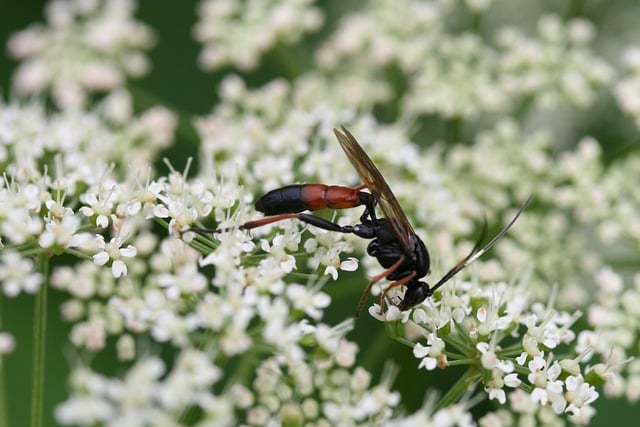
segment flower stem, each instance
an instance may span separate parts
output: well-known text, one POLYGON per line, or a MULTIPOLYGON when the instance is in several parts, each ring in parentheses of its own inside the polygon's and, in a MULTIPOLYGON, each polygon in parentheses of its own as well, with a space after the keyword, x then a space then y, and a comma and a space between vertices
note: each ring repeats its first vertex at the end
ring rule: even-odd
POLYGON ((470 387, 478 383, 481 378, 480 373, 476 367, 470 367, 465 373, 447 392, 436 404, 433 409, 434 413, 441 409, 459 401, 464 394, 468 391, 470 387))
MULTIPOLYGON (((4 368, 5 364, 0 359, 0 427, 9 427, 8 416, 8 410, 6 390, 6 386, 4 372, 4 368)), ((3 298, 0 294, 0 332, 2 329, 2 304, 3 298)))
POLYGON ((38 257, 39 269, 43 276, 43 284, 36 296, 34 319, 33 352, 32 367, 31 415, 30 421, 30 427, 41 427, 43 424, 43 412, 44 396, 45 364, 46 332, 47 296, 48 284, 49 262, 47 255, 43 254, 38 257))
POLYGON ((84 252, 70 248, 65 248, 65 252, 78 258, 83 260, 90 261, 92 260, 92 257, 84 252))

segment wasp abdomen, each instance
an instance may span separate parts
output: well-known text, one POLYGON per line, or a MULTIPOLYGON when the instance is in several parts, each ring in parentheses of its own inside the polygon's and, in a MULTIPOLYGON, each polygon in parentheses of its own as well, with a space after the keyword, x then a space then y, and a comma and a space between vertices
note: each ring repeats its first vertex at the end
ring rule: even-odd
POLYGON ((296 213, 301 212, 307 209, 303 202, 301 197, 303 185, 290 185, 278 189, 272 190, 260 197, 255 204, 255 209, 267 215, 276 215, 284 213, 296 213))
POLYGON ((330 186, 322 184, 298 184, 283 187, 270 191, 258 199, 255 205, 256 209, 268 216, 289 213, 297 213, 306 210, 315 211, 328 208, 331 209, 342 209, 355 207, 362 204, 359 190, 353 188, 341 186, 330 186))

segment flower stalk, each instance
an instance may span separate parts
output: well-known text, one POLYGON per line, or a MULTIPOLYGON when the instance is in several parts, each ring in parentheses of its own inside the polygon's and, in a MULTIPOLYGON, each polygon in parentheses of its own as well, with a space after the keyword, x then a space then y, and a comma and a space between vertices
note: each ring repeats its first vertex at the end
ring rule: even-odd
POLYGON ((45 388, 46 371, 45 367, 46 349, 47 310, 48 304, 49 267, 50 263, 48 255, 41 253, 38 257, 38 269, 42 275, 43 281, 41 288, 35 298, 33 336, 32 369, 30 424, 31 427, 41 427, 43 423, 44 392, 45 388))

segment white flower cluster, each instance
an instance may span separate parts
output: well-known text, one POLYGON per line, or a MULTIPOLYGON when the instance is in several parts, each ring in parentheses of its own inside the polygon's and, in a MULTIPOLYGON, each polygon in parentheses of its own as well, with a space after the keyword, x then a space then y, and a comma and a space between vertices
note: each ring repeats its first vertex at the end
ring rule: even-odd
MULTIPOLYGON (((592 383, 601 384, 605 379, 599 371, 601 365, 582 366, 596 349, 585 347, 582 354, 566 353, 562 346, 575 345, 576 334, 571 328, 579 316, 557 311, 549 304, 530 304, 526 290, 527 282, 523 281, 516 286, 501 283, 482 287, 475 282, 464 282, 453 285, 411 312, 405 312, 401 319, 403 323, 412 322, 413 334, 426 335, 426 346, 418 338, 415 343, 402 339, 408 345, 413 345, 413 353, 420 361, 418 367, 430 370, 450 366, 469 365, 469 380, 464 382, 465 386, 481 383, 489 398, 503 404, 524 392, 528 393, 530 401, 522 410, 514 405, 513 412, 522 416, 535 417, 545 406, 550 406, 556 414, 567 413, 574 422, 582 423, 589 420, 595 412, 590 405, 599 395, 592 383), (425 332, 419 333, 418 328, 425 332)), ((382 317, 389 321, 400 318, 397 309, 392 308, 382 317)), ((372 307, 370 312, 377 316, 378 307, 372 307)), ((461 394, 468 390, 464 389, 449 391, 461 394)))
POLYGON ((104 376, 84 368, 78 368, 72 372, 70 380, 72 387, 83 392, 74 395, 56 409, 56 419, 63 424, 86 425, 100 424, 107 426, 120 426, 149 425, 164 426, 175 425, 175 420, 181 417, 186 408, 198 406, 206 408, 209 416, 215 416, 219 425, 232 425, 233 413, 232 401, 228 398, 219 398, 211 392, 211 387, 223 376, 220 368, 212 364, 210 355, 198 350, 189 350, 180 354, 171 371, 167 373, 167 365, 158 357, 148 357, 140 360, 129 369, 122 379, 104 376))
POLYGON ((151 65, 142 51, 151 47, 154 42, 154 35, 147 26, 132 19, 135 7, 134 0, 116 0, 103 2, 92 0, 55 0, 48 4, 46 11, 47 25, 34 25, 14 35, 9 41, 8 46, 11 56, 22 61, 14 76, 14 90, 21 94, 44 94, 50 91, 55 103, 61 107, 80 107, 86 103, 88 95, 94 92, 107 92, 123 86, 128 77, 138 77, 147 73, 151 65))
POLYGON ((135 255, 135 248, 126 244, 128 229, 134 225, 130 220, 141 212, 144 201, 156 201, 153 194, 149 200, 147 190, 129 173, 128 165, 135 164, 150 174, 153 155, 166 146, 175 125, 171 114, 158 108, 151 110, 139 117, 130 117, 124 125, 104 120, 99 113, 66 112, 48 115, 43 106, 33 103, 23 105, 2 103, 0 107, 0 130, 5 178, 0 184, 0 230, 5 247, 0 264, 3 291, 6 295, 15 296, 22 292, 36 293, 43 280, 40 273, 34 271, 36 264, 22 253, 21 246, 30 247, 35 244, 35 251, 57 253, 80 250, 87 254, 93 254, 96 265, 110 265, 116 278, 127 273, 126 259, 135 255), (117 234, 107 243, 103 235, 88 232, 94 226, 99 230, 113 229, 117 234), (163 121, 164 126, 154 126, 163 121), (117 175, 124 181, 117 182, 117 175), (148 121, 154 115, 159 118, 148 121))
MULTIPOLYGON (((160 175, 153 170, 161 152, 173 144, 174 114, 160 107, 134 114, 134 99, 124 88, 127 78, 145 74, 149 66, 143 53, 155 39, 147 26, 133 19, 134 1, 54 0, 46 10, 47 24, 28 28, 9 39, 9 52, 21 61, 13 80, 15 95, 49 95, 61 112, 31 101, 0 103, 0 293, 10 298, 51 287, 68 295, 59 312, 71 324, 69 340, 80 353, 113 353, 126 368, 107 374, 78 362, 70 378, 70 395, 54 414, 60 423, 83 425, 443 425, 587 424, 594 416, 593 402, 601 395, 640 398, 640 364, 630 358, 638 355, 640 280, 624 278, 618 267, 636 256, 640 235, 640 156, 633 152, 621 159, 608 159, 606 135, 595 138, 576 133, 589 119, 584 112, 598 103, 599 92, 613 93, 622 112, 638 122, 638 48, 626 49, 621 74, 598 53, 596 25, 582 18, 562 20, 559 12, 530 1, 522 8, 541 7, 530 28, 516 27, 492 0, 369 1, 346 13, 311 0, 201 1, 194 36, 202 45, 200 66, 221 73, 217 101, 210 114, 193 120, 200 143, 196 166, 160 175), (430 256, 429 283, 469 253, 484 215, 494 233, 532 193, 534 201, 494 249, 472 267, 474 282, 464 281, 465 271, 413 310, 399 313, 400 286, 389 292, 385 314, 375 304, 369 311, 394 337, 412 348, 418 374, 457 365, 470 368, 442 397, 405 416, 400 391, 392 391, 392 369, 379 380, 358 365, 358 346, 346 338, 353 322, 330 325, 324 320, 332 299, 327 288, 361 265, 369 278, 384 271, 375 258, 366 255, 366 240, 287 220, 246 231, 240 225, 261 217, 252 206, 259 195, 284 185, 306 182, 358 186, 361 181, 336 141, 332 130, 343 123, 357 138, 387 179, 430 256), (265 53, 297 78, 263 75, 254 80, 241 73, 258 73, 265 53), (504 406, 474 419, 468 409, 483 398, 504 406), (296 63, 298 48, 316 63, 296 63), (224 229, 216 233, 195 233, 191 227, 224 229), (318 30, 318 37, 307 45, 302 35, 318 30), (89 96, 98 91, 108 92, 98 104, 89 96), (588 326, 578 322, 578 309, 587 313, 588 326), (64 266, 49 260, 64 253, 64 266), (485 389, 470 396, 469 384, 485 389), (321 28, 327 15, 333 25, 321 28)), ((359 223, 362 207, 318 214, 341 225, 359 223)), ((15 348, 13 331, 0 333, 0 356, 15 348)), ((341 289, 361 289, 367 279, 359 276, 341 289)), ((382 279, 371 291, 379 295, 390 282, 382 279)), ((432 387, 414 385, 407 393, 422 394, 432 387)))
MULTIPOLYGON (((610 261, 609 255, 623 258, 631 255, 640 237, 640 213, 636 208, 640 202, 640 197, 633 187, 639 178, 638 156, 631 156, 620 161, 610 168, 605 168, 603 154, 598 142, 588 136, 578 142, 575 150, 555 154, 549 132, 527 132, 512 120, 502 120, 494 129, 479 133, 472 149, 454 148, 443 157, 443 164, 451 174, 441 171, 447 187, 458 194, 457 198, 468 198, 474 201, 465 208, 474 218, 486 213, 490 222, 501 220, 488 211, 481 211, 489 206, 515 206, 529 194, 534 194, 536 208, 530 209, 518 222, 512 237, 519 242, 516 246, 509 238, 493 249, 499 257, 510 260, 499 265, 489 263, 479 271, 481 277, 488 280, 505 279, 505 268, 512 274, 526 268, 535 257, 535 274, 548 283, 550 277, 561 281, 558 302, 562 307, 578 308, 587 302, 594 286, 593 276, 597 270, 610 261), (560 234, 566 238, 557 239, 560 234)), ((529 289, 538 300, 547 296, 548 286, 537 287, 535 281, 529 289)))
POLYGON ((244 70, 252 69, 258 66, 261 54, 280 43, 290 44, 299 40, 305 32, 311 32, 318 29, 323 24, 323 14, 320 9, 314 6, 315 0, 288 0, 284 1, 270 0, 244 1, 226 0, 207 0, 201 2, 198 8, 199 20, 194 29, 194 38, 204 45, 199 60, 201 67, 209 70, 219 68, 225 65, 232 65, 244 70))
MULTIPOLYGON (((454 36, 446 22, 460 18, 461 12, 454 2, 443 1, 398 3, 390 0, 371 0, 366 9, 354 13, 341 21, 337 30, 317 53, 317 62, 323 69, 336 73, 338 79, 330 82, 334 87, 342 82, 347 88, 355 81, 368 81, 369 98, 365 100, 356 95, 360 105, 389 100, 397 90, 387 76, 389 66, 397 66, 401 73, 398 77, 406 79, 407 90, 400 99, 401 114, 410 119, 419 115, 436 114, 443 118, 475 119, 479 116, 497 112, 522 114, 524 106, 532 104, 544 110, 563 102, 583 109, 593 104, 598 90, 613 80, 613 68, 593 53, 590 44, 595 35, 595 30, 588 20, 577 19, 564 23, 556 15, 547 15, 539 19, 537 38, 501 22, 490 31, 488 44, 484 34, 464 32, 454 36)), ((477 12, 487 10, 488 4, 479 5, 469 1, 468 8, 477 12)))
POLYGON ((614 92, 619 108, 634 119, 636 126, 640 128, 640 47, 635 46, 627 49, 623 52, 622 62, 624 67, 624 76, 615 85, 614 92))
MULTIPOLYGON (((60 266, 51 271, 50 284, 72 296, 61 308, 64 318, 72 323, 70 342, 93 353, 108 349, 108 337, 116 337, 116 351, 121 361, 137 360, 124 378, 100 375, 81 366, 71 376, 72 395, 56 411, 57 420, 66 424, 165 424, 177 419, 187 407, 199 407, 206 417, 233 426, 239 418, 258 425, 270 420, 303 418, 325 426, 352 420, 362 423, 388 421, 399 401, 399 394, 390 390, 390 380, 375 387, 368 372, 354 366, 357 347, 343 338, 350 327, 331 328, 319 322, 331 299, 319 289, 323 283, 312 278, 305 284, 285 283, 284 277, 296 267, 296 259, 290 254, 301 251, 302 234, 298 223, 285 224, 284 231, 255 246, 246 233, 230 232, 220 236, 220 242, 191 235, 193 247, 208 255, 204 257, 172 235, 160 240, 148 231, 148 219, 155 218, 165 224, 171 234, 180 235, 194 223, 212 215, 235 225, 254 212, 239 201, 248 199, 236 182, 198 179, 188 182, 183 174, 172 170, 169 176, 141 183, 121 161, 127 158, 109 154, 107 142, 125 137, 129 128, 107 123, 95 116, 68 113, 48 115, 37 105, 15 106, 3 105, 0 112, 9 175, 1 190, 3 203, 2 222, 3 249, 0 264, 3 292, 8 296, 37 292, 44 279, 24 248, 36 253, 69 253, 84 260, 70 266, 60 266), (261 362, 254 386, 235 384, 231 375, 223 375, 225 363, 232 357, 251 361, 264 346, 277 355, 261 362), (171 345, 178 354, 176 362, 170 365, 155 357, 142 358, 135 336, 147 336, 157 345, 171 345), (240 396, 213 396, 210 387, 222 380, 240 396), (55 177, 43 174, 45 154, 56 158, 55 177), (216 266, 212 289, 199 267, 216 266), (205 339, 216 354, 194 349, 193 342, 205 339), (87 157, 100 148, 104 154, 97 158, 87 157), (226 218, 231 206, 237 207, 234 217, 226 218), (294 394, 305 411, 292 404, 294 394), (324 397, 321 405, 313 396, 320 392, 324 397), (300 386, 282 388, 293 380, 300 386), (30 132, 26 132, 26 120, 31 120, 30 132), (31 141, 50 145, 40 148, 31 141)), ((352 259, 340 260, 341 252, 352 248, 329 233, 319 233, 305 240, 304 249, 309 255, 308 264, 316 271, 321 264, 326 275, 336 278, 338 269, 353 270, 356 264, 352 259)), ((163 146, 147 135, 145 149, 152 153, 163 146)), ((10 351, 13 346, 8 335, 2 352, 10 351)), ((131 154, 142 146, 131 145, 131 154)))
MULTIPOLYGON (((239 266, 240 258, 256 247, 247 244, 246 237, 230 233, 221 243, 219 252, 215 251, 201 262, 217 265, 213 289, 196 269, 198 254, 176 239, 164 240, 159 254, 151 255, 152 272, 139 268, 127 276, 128 282, 104 292, 108 299, 103 305, 94 299, 87 306, 87 320, 74 319, 73 342, 80 346, 84 337, 88 350, 97 351, 104 347, 107 333, 119 336, 119 353, 127 360, 130 335, 148 333, 156 343, 169 342, 180 350, 180 357, 164 378, 167 367, 157 359, 142 360, 121 380, 88 373, 85 368, 79 368, 72 378, 73 395, 58 409, 57 415, 60 422, 87 424, 98 422, 115 425, 124 420, 137 424, 166 422, 177 419, 186 408, 198 407, 207 419, 212 419, 219 425, 235 425, 240 418, 252 426, 281 420, 303 420, 321 425, 333 425, 348 422, 380 422, 390 418, 398 401, 398 393, 390 391, 389 382, 372 387, 370 375, 360 367, 353 370, 357 347, 343 338, 351 326, 347 324, 333 328, 321 323, 309 324, 302 315, 318 321, 329 302, 328 297, 313 287, 291 284, 285 287, 283 266, 274 250, 256 266, 239 266), (277 354, 252 367, 258 373, 252 384, 233 381, 235 376, 224 368, 231 358, 241 364, 250 363, 263 352, 277 354), (228 393, 213 395, 209 387, 219 379, 225 382, 228 393), (191 343, 206 339, 207 348, 217 349, 215 355, 192 348, 191 343), (140 385, 139 372, 152 372, 140 385), (128 384, 136 384, 136 394, 128 395, 131 388, 128 384), (190 361, 183 367, 182 359, 194 359, 199 362, 190 361), (314 398, 317 392, 323 396, 321 402, 314 398), (87 379, 80 382, 73 379, 77 376, 87 379), (135 279, 139 292, 132 287, 135 279)), ((85 281, 89 278, 87 272, 60 270, 53 278, 54 284, 69 282, 68 276, 82 276, 85 281)), ((93 268, 97 286, 105 286, 93 268)))
POLYGON ((581 108, 589 107, 594 103, 597 90, 611 82, 613 77, 613 68, 603 60, 595 57, 591 51, 590 43, 595 35, 595 29, 589 20, 576 19, 563 23, 558 16, 548 15, 541 18, 538 23, 538 38, 532 39, 516 28, 503 28, 498 32, 497 41, 500 52, 498 69, 501 92, 509 97, 528 99, 542 107, 549 108, 561 102, 567 102, 581 108))
POLYGON ((596 281, 598 288, 596 303, 589 307, 587 314, 589 323, 595 330, 591 333, 582 333, 579 338, 583 348, 591 347, 594 353, 606 361, 606 365, 599 366, 598 373, 607 379, 603 389, 607 396, 616 397, 624 396, 631 402, 637 402, 640 398, 640 364, 636 357, 638 353, 637 344, 640 333, 640 275, 634 274, 631 285, 626 285, 623 277, 608 266, 598 271, 596 275, 596 281))

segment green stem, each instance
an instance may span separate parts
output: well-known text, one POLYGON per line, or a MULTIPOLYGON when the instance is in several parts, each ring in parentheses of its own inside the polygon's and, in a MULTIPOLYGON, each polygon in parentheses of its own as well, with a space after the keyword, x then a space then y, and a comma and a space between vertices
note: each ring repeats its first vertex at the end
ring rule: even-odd
MULTIPOLYGON (((4 373, 4 365, 1 359, 0 362, 0 427, 9 427, 9 418, 7 401, 6 388, 5 378, 4 373)), ((2 304, 3 298, 0 294, 0 332, 2 329, 2 304)))
POLYGON ((514 358, 520 356, 523 351, 524 351, 521 345, 519 345, 519 348, 515 348, 507 350, 508 351, 500 350, 498 353, 501 358, 507 358, 509 357, 514 358))
POLYGON ((455 327, 459 334, 458 336, 453 332, 441 338, 447 343, 451 345, 459 351, 467 356, 477 354, 476 350, 472 343, 467 339, 465 339, 465 333, 469 333, 456 323, 455 327))
POLYGON ((87 261, 91 261, 93 258, 89 255, 84 252, 70 248, 65 248, 65 252, 78 258, 87 261))
POLYGON ((513 344, 502 348, 499 352, 500 355, 511 354, 518 354, 522 353, 523 349, 522 343, 519 341, 513 344))
POLYGON ((474 367, 470 367, 465 373, 448 391, 438 402, 433 409, 434 413, 441 409, 446 407, 459 401, 464 394, 468 391, 471 386, 473 386, 479 382, 481 378, 479 371, 474 367))
POLYGON ((477 362, 478 361, 470 358, 459 358, 461 359, 457 359, 449 360, 447 362, 448 366, 471 365, 477 362))
MULTIPOLYGON (((392 337, 394 340, 410 348, 416 347, 415 346, 416 343, 403 337, 397 336, 399 337, 394 337, 396 336, 392 337)), ((388 323, 390 322, 385 322, 388 323)))
POLYGON ((36 296, 34 318, 34 325, 33 348, 32 371, 31 412, 30 427, 41 427, 43 424, 43 415, 44 393, 45 366, 46 332, 47 300, 49 261, 47 255, 43 254, 38 257, 39 270, 43 276, 43 282, 40 290, 36 296))

